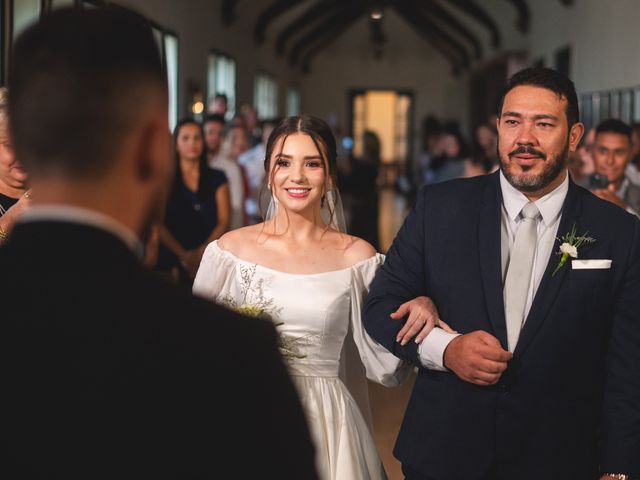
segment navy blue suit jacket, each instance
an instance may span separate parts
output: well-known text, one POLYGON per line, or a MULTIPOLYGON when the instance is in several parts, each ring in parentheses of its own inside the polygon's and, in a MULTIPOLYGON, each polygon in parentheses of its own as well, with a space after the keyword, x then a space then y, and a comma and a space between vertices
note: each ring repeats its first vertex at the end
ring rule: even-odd
POLYGON ((486 176, 454 181, 422 188, 414 208, 405 221, 371 287, 364 310, 364 324, 370 335, 399 357, 409 360, 420 368, 394 452, 400 461, 426 476, 439 479, 460 479, 493 478, 526 479, 595 479, 599 470, 637 474, 640 470, 640 222, 635 217, 570 182, 557 236, 567 234, 575 223, 578 234, 586 233, 598 241, 580 248, 580 259, 612 259, 612 269, 572 270, 570 261, 553 276, 559 258, 557 241, 510 363, 498 384, 486 388, 465 382, 452 373, 421 369, 415 342, 402 346, 394 340, 401 325, 388 317, 403 302, 424 294, 433 298, 442 319, 462 334, 482 329, 496 336, 506 350, 507 340, 502 287, 500 222, 502 200, 498 173, 486 176))

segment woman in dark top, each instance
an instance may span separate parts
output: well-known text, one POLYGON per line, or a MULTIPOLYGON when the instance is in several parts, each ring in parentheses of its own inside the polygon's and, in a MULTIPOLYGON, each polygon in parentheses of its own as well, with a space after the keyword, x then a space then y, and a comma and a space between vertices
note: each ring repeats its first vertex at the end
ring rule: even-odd
POLYGON ((230 218, 229 190, 225 173, 207 167, 202 128, 201 125, 192 119, 186 119, 179 122, 174 131, 174 146, 177 164, 174 183, 167 207, 165 222, 160 228, 161 247, 158 262, 158 270, 167 272, 177 269, 185 283, 190 284, 197 270, 204 250, 209 243, 217 239, 228 230, 230 218))
POLYGON ((8 92, 6 88, 0 88, 0 244, 4 243, 18 218, 28 207, 31 201, 31 193, 28 189, 27 180, 27 173, 16 159, 10 141, 8 131, 8 92))

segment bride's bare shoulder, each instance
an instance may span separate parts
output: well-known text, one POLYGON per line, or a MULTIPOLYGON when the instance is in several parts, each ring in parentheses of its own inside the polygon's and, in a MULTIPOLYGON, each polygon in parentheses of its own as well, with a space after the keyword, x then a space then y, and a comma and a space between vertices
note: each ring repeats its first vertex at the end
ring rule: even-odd
POLYGON ((257 241, 263 229, 262 224, 258 224, 239 228, 228 232, 221 236, 218 241, 218 246, 223 250, 228 251, 234 255, 242 258, 245 252, 250 252, 257 241))
POLYGON ((345 246, 344 251, 346 263, 350 266, 375 256, 377 252, 373 246, 362 238, 349 235, 345 235, 346 238, 343 239, 345 246))

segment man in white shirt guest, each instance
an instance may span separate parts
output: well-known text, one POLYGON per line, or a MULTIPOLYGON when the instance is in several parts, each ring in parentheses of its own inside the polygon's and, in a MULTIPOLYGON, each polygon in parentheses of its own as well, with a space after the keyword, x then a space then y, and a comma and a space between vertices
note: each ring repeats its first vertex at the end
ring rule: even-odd
POLYGON ((230 228, 231 230, 239 228, 248 224, 248 221, 244 206, 249 190, 247 180, 243 169, 238 162, 239 155, 248 149, 248 139, 246 131, 243 127, 237 126, 232 126, 227 133, 222 146, 222 150, 209 164, 210 167, 224 171, 228 179, 231 204, 231 217, 230 228))
POLYGON ((598 174, 606 176, 609 182, 608 188, 592 190, 594 194, 605 200, 609 201, 634 214, 640 213, 640 186, 635 185, 625 174, 632 156, 631 128, 625 123, 617 119, 606 119, 596 127, 596 133, 593 151, 595 170, 598 174))

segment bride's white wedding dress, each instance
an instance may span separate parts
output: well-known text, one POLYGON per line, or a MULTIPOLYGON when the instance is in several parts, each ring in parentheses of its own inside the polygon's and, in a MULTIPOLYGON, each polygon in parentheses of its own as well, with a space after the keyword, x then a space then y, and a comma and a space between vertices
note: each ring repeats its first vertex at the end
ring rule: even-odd
POLYGON ((362 300, 377 269, 385 258, 379 254, 346 269, 314 274, 294 274, 281 272, 245 261, 222 249, 214 241, 206 249, 193 287, 194 293, 250 315, 266 314, 278 325, 290 371, 305 410, 316 449, 316 462, 321 480, 378 480, 386 477, 365 417, 369 418, 366 384, 362 368, 349 346, 355 344, 370 379, 388 386, 395 386, 406 378, 410 368, 369 337, 364 330, 360 318, 362 300), (362 413, 353 397, 359 398, 362 413))

